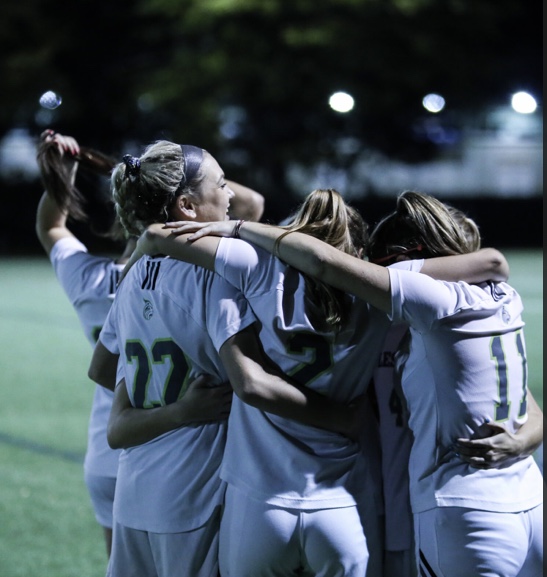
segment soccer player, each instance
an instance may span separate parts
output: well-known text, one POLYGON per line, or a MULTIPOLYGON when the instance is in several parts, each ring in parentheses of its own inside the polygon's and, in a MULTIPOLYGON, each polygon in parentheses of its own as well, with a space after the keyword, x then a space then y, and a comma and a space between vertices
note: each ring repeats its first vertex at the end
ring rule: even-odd
MULTIPOLYGON (((51 261, 58 279, 76 312, 86 337, 94 348, 113 300, 122 271, 135 246, 135 236, 127 237, 117 218, 103 216, 104 223, 88 213, 90 208, 83 193, 76 188, 76 174, 81 167, 92 175, 107 178, 116 164, 116 160, 98 151, 80 145, 73 137, 59 134, 48 128, 41 135, 37 153, 37 158, 45 190, 39 202, 36 218, 36 232, 40 242, 51 261), (88 223, 92 231, 106 230, 105 236, 121 244, 120 257, 114 258, 90 254, 86 246, 74 235, 67 222, 70 218, 88 223)), ((96 385, 88 428, 88 439, 84 464, 84 477, 97 521, 102 526, 108 555, 110 555, 112 535, 112 511, 118 464, 119 450, 112 450, 107 441, 107 425, 113 401, 113 392, 96 385)), ((261 194, 236 182, 227 181, 234 192, 229 213, 238 218, 260 220, 264 209, 264 199, 261 194)), ((113 206, 108 196, 104 202, 113 206)))
MULTIPOLYGON (((46 189, 40 200, 36 217, 36 233, 53 266, 55 273, 77 314, 87 340, 94 346, 101 328, 109 311, 121 272, 135 245, 135 236, 126 241, 119 223, 114 220, 110 231, 111 237, 122 242, 124 249, 117 259, 89 254, 85 245, 75 237, 66 224, 70 214, 81 219, 87 216, 83 196, 79 194, 75 186, 76 173, 80 163, 93 172, 106 176, 115 164, 113 160, 96 151, 80 147, 74 138, 47 130, 42 133, 37 156, 43 182, 46 189)), ((103 528, 107 552, 110 555, 112 534, 112 508, 118 465, 119 451, 111 449, 107 442, 106 431, 113 397, 112 392, 96 385, 88 427, 88 439, 84 464, 84 477, 97 521, 103 528)))

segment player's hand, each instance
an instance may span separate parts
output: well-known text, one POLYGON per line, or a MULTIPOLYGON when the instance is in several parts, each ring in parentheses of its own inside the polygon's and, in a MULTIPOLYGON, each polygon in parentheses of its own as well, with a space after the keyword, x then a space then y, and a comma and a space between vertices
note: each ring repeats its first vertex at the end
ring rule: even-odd
POLYGON ((126 276, 133 265, 144 255, 153 255, 159 252, 156 246, 156 239, 158 235, 157 231, 165 229, 165 226, 161 223, 153 223, 144 231, 138 239, 134 250, 130 258, 124 268, 119 283, 121 283, 126 276))
POLYGON ((520 458, 523 449, 522 444, 517 436, 511 433, 499 424, 487 422, 482 425, 477 432, 469 439, 461 438, 457 439, 454 445, 454 449, 461 459, 476 468, 487 469, 510 463, 520 458))
POLYGON ((71 187, 75 185, 75 180, 78 167, 78 156, 80 152, 80 148, 78 142, 73 137, 59 134, 50 129, 46 129, 41 133, 40 140, 42 145, 52 143, 54 143, 59 154, 71 187))
POLYGON ((224 420, 228 418, 231 408, 233 394, 233 390, 229 384, 212 384, 212 380, 210 376, 203 374, 190 383, 186 392, 178 402, 184 415, 184 422, 202 422, 224 420))
POLYGON ((78 142, 73 137, 59 134, 50 129, 47 129, 42 132, 40 137, 41 141, 46 143, 53 142, 55 143, 60 154, 63 155, 67 153, 72 156, 77 156, 80 152, 80 148, 78 142))
POLYGON ((194 241, 207 235, 223 237, 233 237, 235 228, 239 221, 235 220, 228 221, 208 222, 192 222, 188 221, 166 222, 163 228, 170 229, 172 234, 179 235, 189 233, 195 233, 188 237, 188 241, 194 241))

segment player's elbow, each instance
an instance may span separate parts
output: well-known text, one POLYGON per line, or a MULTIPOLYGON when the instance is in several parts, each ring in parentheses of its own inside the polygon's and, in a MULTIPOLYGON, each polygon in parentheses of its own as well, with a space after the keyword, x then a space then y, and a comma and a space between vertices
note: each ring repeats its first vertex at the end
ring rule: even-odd
POLYGON ((496 249, 492 248, 491 247, 483 250, 487 251, 489 266, 491 273, 491 279, 500 282, 508 280, 510 271, 508 262, 502 253, 496 249))
POLYGON ((126 448, 122 437, 119 432, 119 428, 117 427, 115 422, 113 423, 109 422, 107 429, 107 441, 110 448, 114 450, 126 448))
POLYGON ((115 381, 111 375, 105 375, 103 371, 99 370, 92 364, 88 370, 88 378, 96 384, 101 386, 111 391, 114 391, 115 381))
POLYGON ((247 376, 240 376, 237 380, 236 385, 232 381, 232 386, 235 393, 241 401, 249 405, 256 407, 260 404, 261 396, 259 387, 256 380, 247 376))
POLYGON ((251 200, 251 204, 249 216, 249 220, 257 222, 261 219, 264 212, 265 204, 265 199, 263 195, 257 192, 253 192, 251 200))

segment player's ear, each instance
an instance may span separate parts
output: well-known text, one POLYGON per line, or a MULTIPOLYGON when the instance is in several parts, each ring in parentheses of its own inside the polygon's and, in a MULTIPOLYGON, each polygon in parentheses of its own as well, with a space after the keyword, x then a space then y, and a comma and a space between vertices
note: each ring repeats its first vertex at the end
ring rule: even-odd
POLYGON ((197 216, 194 205, 189 198, 185 195, 181 195, 176 198, 176 203, 175 210, 179 215, 181 220, 195 220, 197 216))

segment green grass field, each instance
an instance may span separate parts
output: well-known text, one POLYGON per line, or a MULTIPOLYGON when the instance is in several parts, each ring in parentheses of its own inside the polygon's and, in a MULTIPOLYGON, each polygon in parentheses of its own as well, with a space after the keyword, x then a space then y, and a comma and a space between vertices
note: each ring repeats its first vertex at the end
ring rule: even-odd
MULTIPOLYGON (((74 312, 57 282, 47 258, 0 259, 0 365, 3 399, 0 407, 0 577, 104 577, 106 562, 101 530, 95 521, 83 479, 82 462, 86 444, 87 422, 94 386, 86 377, 91 350, 83 335, 74 312)), ((505 251, 511 266, 511 282, 520 292, 524 301, 530 386, 539 404, 543 407, 543 258, 541 250, 528 251, 505 251)))

